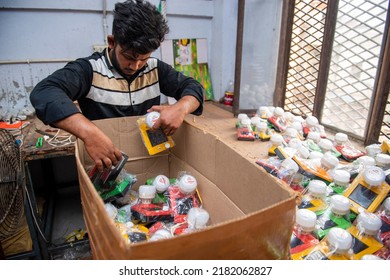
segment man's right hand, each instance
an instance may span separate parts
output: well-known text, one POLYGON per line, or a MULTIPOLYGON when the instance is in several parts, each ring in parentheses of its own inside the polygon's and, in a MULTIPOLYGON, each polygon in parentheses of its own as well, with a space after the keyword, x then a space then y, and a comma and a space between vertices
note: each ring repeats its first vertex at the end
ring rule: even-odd
POLYGON ((105 168, 111 168, 112 165, 116 165, 121 158, 122 154, 119 149, 114 146, 110 138, 109 138, 100 130, 96 126, 97 132, 83 139, 82 139, 85 145, 86 150, 97 166, 98 170, 101 171, 105 168))
POLYGON ((121 158, 122 154, 120 150, 116 147, 114 145, 110 138, 103 133, 98 127, 85 117, 81 114, 75 114, 55 123, 55 126, 68 132, 74 135, 79 138, 84 142, 86 151, 95 163, 99 171, 101 171, 105 168, 111 168, 112 165, 116 165, 121 158))

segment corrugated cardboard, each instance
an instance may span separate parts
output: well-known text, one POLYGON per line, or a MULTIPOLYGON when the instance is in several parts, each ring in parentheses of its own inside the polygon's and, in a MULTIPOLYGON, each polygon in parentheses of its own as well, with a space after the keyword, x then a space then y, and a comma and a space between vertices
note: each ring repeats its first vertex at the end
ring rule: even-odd
POLYGON ((166 240, 128 245, 105 212, 104 205, 87 175, 85 169, 91 166, 91 161, 86 153, 82 142, 78 141, 76 148, 76 155, 84 214, 94 259, 288 259, 290 239, 295 217, 295 198, 289 190, 255 164, 255 157, 259 157, 266 145, 258 143, 239 143, 235 140, 234 117, 216 106, 206 104, 203 116, 199 117, 189 116, 174 137, 176 146, 168 152, 149 156, 142 142, 136 123, 137 117, 121 118, 95 121, 96 125, 102 129, 113 141, 119 147, 130 157, 125 167, 127 171, 137 176, 136 188, 149 178, 162 174, 175 178, 180 171, 187 171, 196 177, 204 208, 210 213, 210 225, 204 230, 194 233, 179 236, 166 240))

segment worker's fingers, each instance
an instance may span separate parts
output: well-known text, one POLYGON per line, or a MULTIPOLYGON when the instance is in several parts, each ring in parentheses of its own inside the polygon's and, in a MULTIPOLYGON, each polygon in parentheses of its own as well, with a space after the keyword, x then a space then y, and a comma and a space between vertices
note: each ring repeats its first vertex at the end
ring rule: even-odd
POLYGON ((115 165, 122 159, 122 154, 120 150, 119 149, 115 149, 114 154, 116 160, 115 165))
POLYGON ((99 172, 102 172, 104 168, 103 163, 101 160, 96 160, 95 163, 97 168, 99 172))
POLYGON ((174 129, 168 128, 167 128, 163 130, 166 135, 169 136, 173 135, 174 133, 174 129))
POLYGON ((102 160, 96 160, 95 163, 99 171, 101 172, 106 168, 110 169, 113 166, 117 165, 122 156, 122 154, 120 151, 118 152, 115 151, 111 158, 107 157, 106 157, 102 160))
POLYGON ((158 111, 156 112, 161 112, 162 108, 166 106, 153 105, 155 106, 152 106, 149 110, 148 108, 147 112, 158 111))
POLYGON ((111 168, 113 164, 110 158, 107 157, 103 159, 104 166, 109 169, 111 168))
POLYGON ((119 161, 117 159, 115 155, 114 155, 112 159, 110 159, 111 163, 112 166, 116 166, 119 161))
POLYGON ((162 123, 160 118, 158 119, 157 119, 153 125, 152 129, 151 127, 152 132, 155 132, 157 129, 162 128, 162 123))

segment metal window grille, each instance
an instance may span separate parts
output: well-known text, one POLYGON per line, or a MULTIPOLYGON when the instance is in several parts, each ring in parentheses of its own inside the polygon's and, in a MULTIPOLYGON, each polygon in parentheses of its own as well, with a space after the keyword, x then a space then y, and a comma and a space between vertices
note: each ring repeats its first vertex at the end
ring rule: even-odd
MULTIPOLYGON (((330 51, 330 63, 327 78, 326 89, 320 89, 326 95, 321 98, 321 114, 319 118, 322 124, 339 131, 343 131, 358 138, 362 139, 366 134, 371 105, 377 73, 385 27, 389 0, 339 0, 334 38, 332 50, 323 50, 326 14, 333 0, 296 0, 295 4, 288 65, 284 105, 284 110, 305 116, 313 114, 314 106, 318 83, 319 74, 324 77, 324 73, 319 73, 321 54, 330 51)), ((384 137, 390 138, 389 118, 390 106, 387 102, 386 110, 379 141, 384 137)))
POLYGON ((313 109, 315 93, 317 82, 322 44, 324 35, 325 17, 327 9, 327 1, 297 0, 295 5, 290 52, 289 63, 289 67, 287 75, 284 109, 300 115, 310 115, 313 109))
POLYGON ((357 0, 353 1, 345 0, 340 0, 339 4, 336 27, 325 99, 321 121, 324 124, 347 132, 360 138, 364 137, 376 75, 386 19, 388 0, 357 0))

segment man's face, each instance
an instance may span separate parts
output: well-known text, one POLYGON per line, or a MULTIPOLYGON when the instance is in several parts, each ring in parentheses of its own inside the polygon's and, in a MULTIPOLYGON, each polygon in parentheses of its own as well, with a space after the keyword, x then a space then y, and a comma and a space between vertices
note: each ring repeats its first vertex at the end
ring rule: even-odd
POLYGON ((118 69, 123 75, 127 76, 131 76, 135 74, 139 70, 144 67, 151 55, 151 53, 143 54, 138 54, 130 50, 123 50, 120 45, 115 43, 111 49, 110 53, 110 57, 114 67, 118 69))

